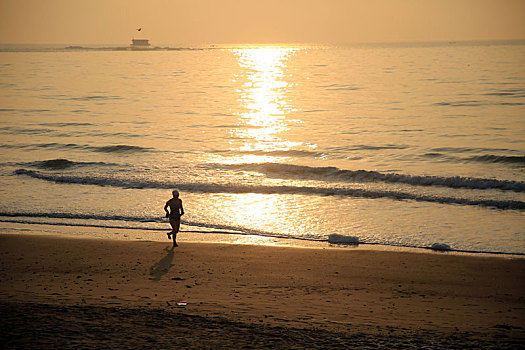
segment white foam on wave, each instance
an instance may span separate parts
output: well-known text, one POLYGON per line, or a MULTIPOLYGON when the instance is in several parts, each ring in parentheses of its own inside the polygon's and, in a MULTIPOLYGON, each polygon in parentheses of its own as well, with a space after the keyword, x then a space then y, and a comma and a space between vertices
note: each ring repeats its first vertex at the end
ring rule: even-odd
MULTIPOLYGON (((412 175, 392 173, 382 173, 377 171, 359 170, 347 170, 334 167, 312 167, 292 164, 272 163, 247 163, 249 164, 220 165, 214 164, 214 166, 261 172, 269 176, 274 176, 288 178, 313 179, 317 180, 322 179, 356 182, 375 182, 400 183, 418 186, 438 186, 452 188, 457 188, 478 189, 482 190, 489 189, 498 189, 508 191, 521 192, 525 192, 525 182, 518 181, 493 179, 475 178, 456 176, 449 177, 412 175)), ((520 156, 518 161, 522 161, 520 156)))
POLYGON ((150 188, 168 189, 175 187, 182 191, 198 193, 237 193, 288 194, 306 194, 310 195, 356 197, 373 199, 382 198, 389 198, 397 200, 410 200, 448 204, 455 204, 491 207, 499 209, 516 210, 525 210, 525 202, 519 201, 474 199, 421 195, 396 191, 373 191, 350 188, 332 188, 297 186, 275 186, 232 184, 194 183, 177 183, 157 181, 138 181, 131 179, 121 179, 106 177, 77 176, 71 175, 50 174, 24 169, 17 169, 13 174, 27 176, 57 183, 69 183, 139 189, 150 188))
POLYGON ((359 243, 359 238, 355 236, 349 236, 337 234, 330 234, 328 237, 328 242, 332 244, 339 244, 354 245, 358 245, 359 243))

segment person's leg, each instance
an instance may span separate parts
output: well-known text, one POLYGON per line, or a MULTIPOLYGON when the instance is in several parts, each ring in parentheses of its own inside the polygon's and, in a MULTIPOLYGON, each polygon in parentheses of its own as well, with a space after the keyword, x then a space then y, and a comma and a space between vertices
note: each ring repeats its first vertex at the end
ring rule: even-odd
POLYGON ((175 226, 174 219, 170 218, 169 217, 169 222, 172 228, 172 231, 167 233, 168 239, 171 239, 171 235, 174 234, 176 226, 175 228, 174 224, 175 226))
POLYGON ((173 229, 171 234, 173 235, 173 246, 178 246, 178 244, 176 242, 176 237, 180 227, 180 218, 178 219, 172 218, 174 219, 170 219, 170 223, 173 229))

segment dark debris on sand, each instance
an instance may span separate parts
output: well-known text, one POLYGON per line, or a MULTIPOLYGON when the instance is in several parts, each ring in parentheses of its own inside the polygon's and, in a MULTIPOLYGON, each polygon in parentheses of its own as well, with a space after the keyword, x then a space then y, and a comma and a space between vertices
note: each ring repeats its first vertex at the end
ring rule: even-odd
POLYGON ((1 311, 0 320, 0 339, 3 349, 41 349, 45 348, 78 349, 92 348, 117 349, 135 349, 139 348, 162 349, 175 348, 198 349, 405 349, 521 349, 523 339, 505 336, 488 339, 481 339, 470 334, 441 335, 432 333, 422 333, 398 335, 337 333, 319 329, 306 329, 269 326, 236 322, 221 318, 209 318, 155 309, 86 306, 62 306, 43 304, 0 302, 1 311))

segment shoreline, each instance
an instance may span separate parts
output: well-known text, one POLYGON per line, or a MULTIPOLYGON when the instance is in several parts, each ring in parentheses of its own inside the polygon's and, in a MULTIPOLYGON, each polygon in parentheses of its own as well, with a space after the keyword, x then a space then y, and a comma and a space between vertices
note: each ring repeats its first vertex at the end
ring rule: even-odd
MULTIPOLYGON (((481 257, 499 257, 509 259, 525 259, 525 253, 490 252, 482 251, 474 251, 451 249, 435 249, 428 247, 407 246, 360 242, 356 244, 343 244, 331 243, 327 240, 313 240, 291 237, 266 236, 247 233, 217 233, 213 231, 187 230, 180 230, 178 242, 201 243, 255 245, 302 248, 327 249, 373 250, 428 254, 438 254, 481 257)), ((111 238, 107 232, 118 230, 112 227, 81 226, 40 223, 31 224, 5 221, 0 229, 0 234, 48 236, 62 238, 74 238, 119 240, 128 241, 132 240, 141 241, 150 241, 164 243, 165 239, 160 239, 168 229, 151 231, 138 228, 118 228, 124 232, 135 231, 129 234, 118 235, 114 231, 111 238), (73 234, 72 231, 86 231, 87 233, 73 234), (29 226, 35 229, 23 228, 29 226), (46 229, 47 226, 54 229, 46 229)))
MULTIPOLYGON (((275 336, 285 342, 287 332, 302 332, 306 335, 321 331, 327 336, 319 341, 325 345, 336 334, 345 342, 355 336, 371 346, 379 339, 400 343, 408 338, 435 348, 451 344, 440 343, 445 340, 458 345, 475 343, 484 347, 505 345, 513 348, 525 340, 525 280, 525 260, 514 259, 356 249, 305 249, 290 247, 181 242, 179 248, 170 249, 170 243, 54 237, 49 236, 0 234, 0 301, 5 307, 4 317, 23 326, 34 315, 36 322, 60 328, 60 320, 49 318, 55 312, 62 314, 77 310, 80 316, 70 316, 72 324, 79 327, 95 315, 129 313, 131 324, 145 315, 153 314, 164 320, 182 315, 198 317, 193 336, 188 336, 193 345, 208 344, 201 336, 209 331, 209 322, 222 329, 225 343, 239 341, 240 334, 228 335, 230 329, 248 329, 246 336, 267 329, 274 330, 261 337, 263 343, 275 336)), ((152 329, 159 327, 169 333, 169 325, 151 324, 152 329)), ((122 336, 113 335, 113 342, 126 341, 122 336)), ((14 336, 19 330, 12 329, 4 337, 14 336)), ((77 340, 84 343, 86 335, 79 333, 77 340)), ((43 334, 33 334, 37 345, 43 334)), ((177 322, 172 325, 175 329, 180 326, 177 322)))

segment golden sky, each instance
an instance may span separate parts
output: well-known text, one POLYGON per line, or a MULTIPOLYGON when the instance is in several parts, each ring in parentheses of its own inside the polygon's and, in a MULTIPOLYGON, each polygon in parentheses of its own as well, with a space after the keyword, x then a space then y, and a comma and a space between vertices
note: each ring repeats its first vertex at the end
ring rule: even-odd
POLYGON ((129 44, 132 36, 148 38, 153 45, 192 45, 219 43, 325 43, 340 44, 360 42, 384 42, 519 39, 525 39, 525 0, 0 0, 0 43, 71 44, 129 44), (136 31, 137 27, 143 27, 141 34, 136 31))

